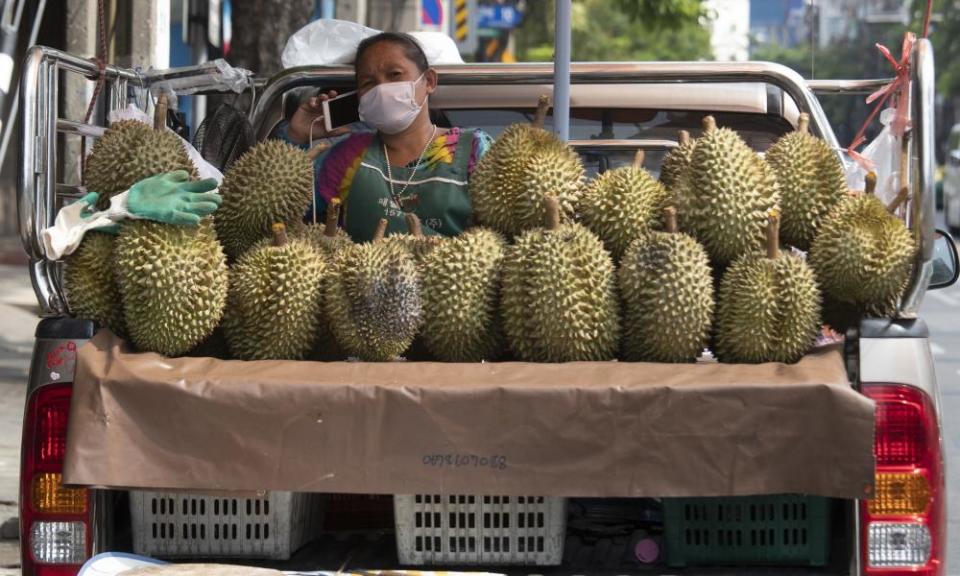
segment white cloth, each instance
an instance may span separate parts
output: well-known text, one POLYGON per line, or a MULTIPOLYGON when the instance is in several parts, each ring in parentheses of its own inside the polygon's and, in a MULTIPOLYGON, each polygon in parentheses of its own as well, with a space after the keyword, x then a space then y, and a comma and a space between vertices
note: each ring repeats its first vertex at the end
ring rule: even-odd
POLYGON ((113 225, 125 219, 140 219, 127 210, 127 199, 129 190, 111 198, 110 206, 105 210, 85 216, 82 214, 89 206, 86 202, 78 201, 62 208, 57 215, 54 225, 42 230, 41 235, 46 257, 51 260, 58 260, 65 256, 72 254, 78 247, 87 231, 93 230, 113 225))

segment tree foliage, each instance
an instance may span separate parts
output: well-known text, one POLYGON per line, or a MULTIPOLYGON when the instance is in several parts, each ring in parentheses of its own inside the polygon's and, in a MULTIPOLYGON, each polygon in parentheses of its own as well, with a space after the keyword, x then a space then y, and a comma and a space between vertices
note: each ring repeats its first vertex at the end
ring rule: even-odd
MULTIPOLYGON (((571 23, 572 31, 572 60, 580 61, 696 60, 710 57, 709 33, 700 23, 700 0, 682 0, 675 2, 662 2, 649 0, 574 0, 571 23)), ((528 1, 523 27, 516 31, 519 60, 552 60, 554 47, 554 14, 555 4, 553 0, 528 1)))

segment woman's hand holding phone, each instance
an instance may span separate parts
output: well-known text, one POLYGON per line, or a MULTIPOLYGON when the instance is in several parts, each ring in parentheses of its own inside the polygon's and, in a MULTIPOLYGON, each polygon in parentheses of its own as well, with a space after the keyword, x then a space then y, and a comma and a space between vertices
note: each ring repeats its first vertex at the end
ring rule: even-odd
POLYGON ((349 133, 349 127, 339 127, 329 131, 325 129, 323 118, 323 102, 336 97, 338 92, 332 90, 324 94, 313 96, 303 101, 290 120, 288 133, 291 139, 300 144, 307 144, 311 139, 311 131, 313 140, 338 136, 349 133))

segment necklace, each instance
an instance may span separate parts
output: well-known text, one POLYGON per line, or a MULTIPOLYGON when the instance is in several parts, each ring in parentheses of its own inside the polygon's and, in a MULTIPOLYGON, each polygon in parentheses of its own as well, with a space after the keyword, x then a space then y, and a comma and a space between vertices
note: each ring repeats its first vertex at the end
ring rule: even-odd
POLYGON ((386 144, 382 141, 382 146, 387 168, 387 176, 391 197, 399 210, 403 209, 400 199, 406 191, 413 179, 422 162, 423 156, 435 137, 437 132, 437 126, 433 124, 433 130, 430 138, 428 139, 418 157, 410 176, 407 180, 398 194, 395 192, 390 160, 386 144))

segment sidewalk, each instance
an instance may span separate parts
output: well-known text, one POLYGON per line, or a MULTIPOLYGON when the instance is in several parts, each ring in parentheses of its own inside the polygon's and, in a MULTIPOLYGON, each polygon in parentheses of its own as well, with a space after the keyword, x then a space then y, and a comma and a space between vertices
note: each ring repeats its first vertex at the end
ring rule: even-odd
POLYGON ((38 308, 29 277, 26 258, 18 238, 0 237, 0 576, 19 573, 19 553, 17 542, 8 539, 16 534, 19 460, 21 429, 29 362, 32 350, 34 329, 38 321, 38 308))

